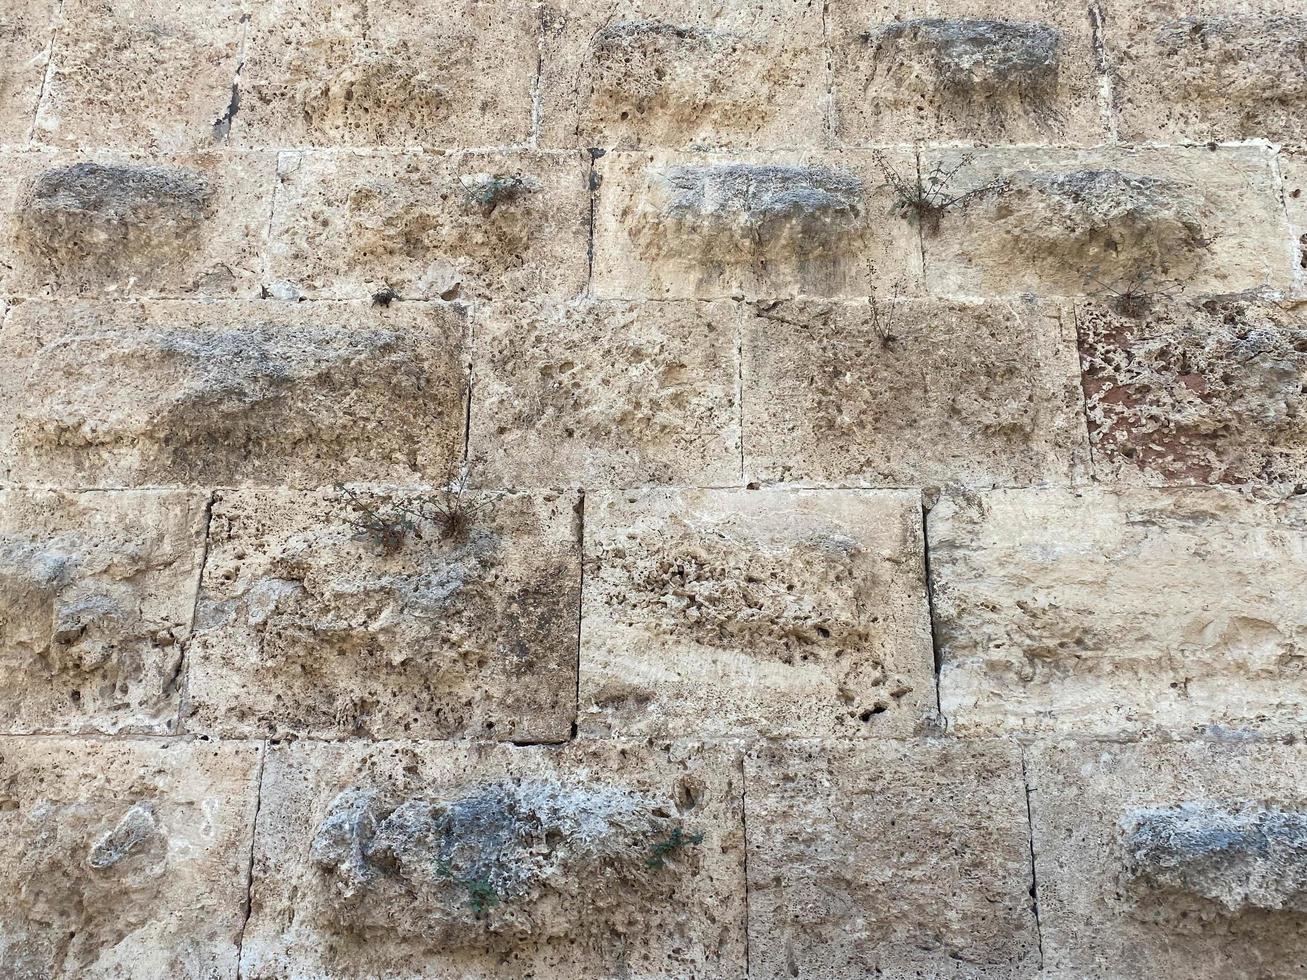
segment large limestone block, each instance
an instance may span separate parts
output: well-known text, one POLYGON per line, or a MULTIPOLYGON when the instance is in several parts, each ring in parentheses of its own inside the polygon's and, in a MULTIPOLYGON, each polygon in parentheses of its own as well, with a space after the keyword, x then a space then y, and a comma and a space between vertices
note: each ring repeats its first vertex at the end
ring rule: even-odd
POLYGON ((1307 470, 1307 304, 1222 299, 1196 304, 1157 303, 1142 309, 1130 309, 1130 296, 1108 303, 1083 304, 1076 309, 1087 408, 1096 472, 1105 478, 1157 483, 1269 481, 1291 485, 1301 482, 1307 470))
POLYGON ((0 703, 0 724, 5 732, 59 731, 168 732, 175 724, 183 644, 189 635, 205 537, 207 495, 154 491, 85 493, 32 490, 4 490, 0 492, 0 685, 5 693, 0 703))
POLYGON ((906 486, 954 481, 990 485, 1067 482, 1088 463, 1072 322, 1060 307, 1043 304, 890 300, 835 303, 814 301, 756 306, 747 320, 743 353, 743 394, 747 477, 752 481, 838 483, 867 486, 906 486))
POLYGON ((1155 729, 1189 732, 1214 726, 1270 732, 1300 732, 1307 721, 1307 604, 1307 511, 1299 497, 1265 504, 1217 489, 1107 491, 1032 490, 947 495, 928 515, 928 541, 940 670, 940 710, 958 731, 1059 731, 1111 735, 1155 729))
POLYGON ((46 69, 55 13, 59 0, 7 0, 0 12, 0 145, 26 143, 35 114, 46 69))
POLYGON ((943 140, 1076 144, 1103 141, 1091 23, 1084 7, 1053 0, 972 0, 962 5, 946 0, 845 0, 828 5, 833 63, 833 92, 836 135, 845 142, 859 144, 943 140))
POLYGON ((274 170, 272 154, 217 152, 162 157, 103 152, 88 154, 0 151, 0 243, 4 244, 5 262, 0 265, 0 288, 12 295, 249 298, 259 297, 274 170))
POLYGON ((812 146, 825 143, 827 100, 822 7, 804 0, 775 0, 763 5, 739 0, 704 5, 700 0, 626 0, 600 5, 587 0, 548 0, 544 6, 544 42, 541 84, 541 139, 544 146, 632 148, 666 146, 682 148, 812 146))
POLYGON ((112 486, 167 483, 320 485, 348 479, 409 480, 421 475, 443 482, 462 449, 466 380, 463 313, 448 307, 399 303, 387 309, 339 304, 256 303, 24 303, 14 308, 1 335, 14 368, 0 383, 0 448, 7 449, 9 479, 24 482, 112 486))
POLYGON ((299 743, 274 748, 269 756, 255 849, 252 914, 243 942, 242 975, 250 980, 289 977, 446 979, 535 977, 541 980, 571 980, 576 977, 743 978, 745 974, 744 848, 739 760, 731 752, 687 746, 581 742, 557 749, 438 743, 299 743))
POLYGON ((921 515, 915 492, 662 490, 587 495, 580 670, 581 731, 614 735, 799 736, 885 737, 901 735, 933 722, 935 692, 923 570, 921 515))
POLYGON ((525 143, 532 131, 532 91, 539 59, 539 16, 527 0, 264 0, 251 7, 239 109, 231 129, 233 141, 246 146, 404 145, 480 147, 525 143))
POLYGON ((1301 745, 1228 740, 1214 742, 1119 744, 1069 743, 1038 745, 1029 753, 1034 852, 1045 963, 1050 975, 1098 980, 1153 980, 1162 976, 1199 980, 1290 980, 1307 974, 1307 753, 1301 745))
POLYGON ((873 976, 905 980, 926 977, 1009 978, 1034 976, 1040 956, 1032 898, 1029 826, 1019 746, 1008 741, 963 742, 931 739, 839 745, 809 740, 768 745, 746 756, 745 817, 748 833, 749 925, 751 977, 841 980, 873 976))
POLYGON ((591 489, 630 487, 643 484, 732 485, 740 481, 740 440, 737 349, 740 313, 735 303, 624 303, 586 301, 568 304, 540 303, 486 306, 474 322, 473 395, 470 453, 479 463, 477 477, 489 486, 577 486, 591 489))
POLYGON ((103 741, 23 737, 0 739, 0 848, 4 870, 0 892, 0 973, 9 978, 64 980, 158 980, 235 980, 238 942, 243 926, 260 761, 258 744, 148 740, 103 741))
POLYGON ((575 718, 577 628, 580 582, 579 519, 576 495, 464 495, 356 492, 353 505, 344 490, 307 494, 282 491, 220 493, 214 508, 188 678, 189 728, 231 734, 445 738, 460 735, 523 741, 562 741, 575 718))
POLYGON ((545 296, 564 299, 580 293, 586 279, 589 214, 588 163, 582 153, 409 153, 313 152, 281 154, 269 272, 274 292, 320 299, 357 299, 395 295, 408 299, 497 299, 545 296))
MULTIPOLYGON (((888 215, 894 200, 873 153, 852 151, 817 153, 775 152, 764 155, 676 154, 660 153, 612 153, 596 161, 598 184, 594 218, 594 294, 608 298, 829 297, 869 295, 875 287, 900 282, 911 291, 919 285, 921 264, 917 232, 909 223, 888 215)), ((915 157, 908 151, 889 151, 884 160, 903 174, 915 170, 915 157)))

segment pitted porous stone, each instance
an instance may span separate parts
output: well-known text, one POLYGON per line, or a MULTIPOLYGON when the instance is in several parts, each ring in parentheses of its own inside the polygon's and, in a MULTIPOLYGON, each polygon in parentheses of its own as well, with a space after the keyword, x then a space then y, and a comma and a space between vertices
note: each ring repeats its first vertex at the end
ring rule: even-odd
POLYGON ((207 498, 197 493, 148 491, 91 493, 4 489, 0 494, 0 682, 6 694, 0 704, 0 728, 13 734, 36 731, 167 732, 174 728, 183 644, 188 637, 203 548, 207 498))
POLYGON ((286 976, 457 978, 687 977, 744 978, 744 849, 739 759, 723 749, 584 742, 557 749, 457 745, 452 743, 315 744, 301 742, 271 750, 255 847, 256 890, 243 946, 242 976, 257 980, 286 976))
POLYGON ((365 512, 351 505, 345 492, 224 492, 215 503, 188 678, 192 728, 239 736, 268 733, 281 735, 445 738, 460 735, 523 741, 566 740, 575 715, 577 622, 580 582, 577 495, 466 494, 456 501, 466 518, 462 528, 449 528, 418 493, 356 491, 361 501, 397 532, 391 540, 367 530, 365 512))
POLYGON ((52 25, 59 0, 7 0, 0 10, 0 145, 25 143, 32 124, 46 70, 52 25))
POLYGON ((739 483, 740 463, 737 346, 740 310, 732 303, 642 303, 582 302, 569 304, 498 305, 478 316, 473 331, 475 341, 471 455, 483 461, 476 476, 487 486, 574 486, 595 489, 657 484, 726 485, 739 483))
POLYGON ((597 146, 626 149, 657 146, 688 148, 822 145, 826 121, 822 9, 806 0, 780 0, 761 5, 735 0, 707 5, 695 0, 622 0, 601 5, 585 0, 550 0, 545 6, 545 41, 541 87, 542 141, 547 146, 597 146))
POLYGON ((1122 297, 1114 303, 1083 304, 1076 311, 1088 417, 1096 470, 1104 478, 1160 483, 1223 483, 1268 482, 1293 486, 1307 473, 1307 309, 1306 305, 1233 298, 1183 305, 1162 301, 1136 313, 1122 311, 1122 297))
POLYGON ((1059 307, 1049 305, 888 300, 837 303, 811 301, 753 306, 746 322, 743 371, 746 471, 750 480, 893 487, 962 481, 970 485, 1068 481, 1086 466, 1088 453, 1081 411, 1080 377, 1075 360, 1072 324, 1059 307))
POLYGON ((1280 152, 1276 158, 1282 173, 1284 197, 1290 221, 1291 245, 1291 260, 1295 274, 1295 295, 1307 298, 1307 149, 1294 152, 1280 152))
POLYGON ((291 284, 307 299, 365 299, 387 290, 404 299, 501 299, 535 297, 568 298, 580 293, 586 281, 589 213, 588 163, 582 153, 478 153, 428 154, 416 153, 285 153, 280 157, 280 187, 273 221, 270 278, 291 284))
MULTIPOLYGON (((697 298, 867 295, 874 286, 902 280, 914 289, 920 278, 920 256, 916 232, 906 223, 888 218, 892 199, 870 154, 847 152, 827 155, 771 154, 746 160, 718 155, 610 154, 595 163, 601 179, 595 206, 594 293, 609 298, 697 298)), ((911 155, 890 154, 896 166, 916 169, 911 155)))
POLYGON ((795 736, 893 737, 933 722, 933 669, 924 587, 920 512, 916 493, 863 491, 815 492, 791 491, 661 490, 587 495, 580 679, 581 731, 598 735, 795 736))
POLYGON ((1307 510, 1301 497, 1262 503, 1223 489, 1086 491, 1032 489, 948 494, 929 514, 928 530, 941 711, 959 732, 1055 731, 1108 735, 1154 730, 1189 732, 1216 725, 1273 733, 1298 733, 1307 722, 1307 606, 1285 598, 1307 595, 1307 510))
POLYGON ((1301 745, 1221 737, 1199 742, 1122 744, 1071 742, 1035 746, 1028 754, 1035 862, 1045 969, 1050 976, 1121 980, 1183 977, 1198 980, 1297 980, 1307 968, 1307 915, 1302 903, 1307 879, 1307 753, 1301 745))
POLYGON ((748 858, 751 976, 827 980, 856 977, 1026 978, 1038 971, 1039 947, 1032 895, 1028 821, 1019 746, 1007 741, 964 742, 931 740, 840 745, 806 740, 758 748, 746 757, 745 818, 750 833, 748 858))
POLYGON ((444 480, 462 449, 466 387, 464 314, 452 307, 404 304, 388 308, 266 302, 210 304, 175 302, 143 304, 27 302, 15 308, 1 335, 19 371, 0 385, 0 448, 8 448, 9 478, 20 481, 113 486, 166 483, 319 485, 346 480, 444 480))
POLYGON ((208 744, 181 740, 79 740, 28 736, 0 738, 0 853, 5 854, 0 899, 0 975, 17 980, 150 980, 161 977, 212 980, 235 980, 258 786, 260 747, 251 743, 208 744))

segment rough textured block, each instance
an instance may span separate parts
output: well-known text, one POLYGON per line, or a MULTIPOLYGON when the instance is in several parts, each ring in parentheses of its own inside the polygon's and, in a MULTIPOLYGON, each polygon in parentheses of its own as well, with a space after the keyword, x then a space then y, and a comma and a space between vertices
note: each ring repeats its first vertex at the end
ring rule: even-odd
POLYGON ((836 135, 844 141, 856 144, 941 140, 1004 140, 1012 142, 1101 143, 1102 139, 1091 25, 1084 8, 1050 0, 1025 0, 1017 5, 1003 0, 970 0, 964 5, 936 0, 850 0, 829 4, 836 135))
POLYGON ((382 309, 335 304, 233 303, 84 304, 28 302, 14 308, 0 336, 17 370, 0 383, 0 448, 8 449, 9 477, 17 481, 110 486, 163 483, 320 485, 348 479, 411 480, 420 475, 443 482, 462 450, 466 380, 463 315, 453 308, 407 304, 382 309))
POLYGON ((1114 734, 1156 729, 1190 732, 1215 725, 1269 732, 1299 732, 1307 721, 1307 681, 1301 657, 1307 607, 1286 598, 1307 595, 1307 508, 1300 497, 1263 504, 1220 489, 1108 491, 1018 490, 947 495, 929 514, 928 536, 940 670, 940 705, 949 723, 961 731, 1032 730, 1114 734))
POLYGON ((580 692, 581 730, 615 735, 804 736, 884 737, 904 734, 932 721, 935 701, 922 565, 921 517, 916 493, 686 490, 604 494, 587 496, 580 692))
POLYGON ((541 86, 541 140, 547 146, 642 147, 795 146, 824 144, 826 123, 825 57, 822 8, 806 0, 774 0, 764 5, 737 0, 708 5, 695 0, 627 0, 601 5, 584 0, 549 0, 544 7, 545 28, 541 86))
POLYGON ((576 495, 463 495, 357 492, 354 505, 343 491, 299 494, 284 492, 222 492, 214 508, 187 688, 194 716, 187 727, 230 734, 302 734, 320 737, 446 737, 468 735, 524 741, 562 741, 575 718, 577 626, 580 582, 579 532, 576 495))
POLYGON ((1301 481, 1307 469, 1307 304, 1213 300, 1196 306, 1161 302, 1133 310, 1128 295, 1110 304, 1083 304, 1076 309, 1087 409, 1096 470, 1101 476, 1158 483, 1271 481, 1292 484, 1301 481))
POLYGON ((253 910, 243 946, 243 976, 255 980, 289 976, 461 978, 685 977, 742 978, 745 970, 744 851, 738 759, 721 750, 586 743, 555 749, 404 743, 334 745, 300 743, 271 750, 255 848, 253 910))
POLYGON ((208 495, 156 491, 93 493, 5 490, 0 493, 0 683, 6 694, 0 705, 0 724, 6 732, 57 731, 168 732, 175 724, 183 644, 189 634, 203 550, 208 495))
POLYGON ((279 160, 280 184, 274 217, 270 272, 275 292, 312 298, 355 299, 394 294, 406 299, 500 299, 529 296, 570 297, 580 292, 586 279, 589 211, 588 164, 582 153, 527 154, 469 153, 442 154, 284 153, 279 160))
POLYGON ((34 117, 46 68, 58 0, 7 0, 0 12, 0 145, 26 143, 34 117))
POLYGON ((4 883, 0 890, 0 973, 13 978, 194 978, 235 980, 260 763, 260 747, 250 743, 217 745, 186 741, 97 741, 24 737, 0 739, 0 852, 5 855, 4 883))
POLYGON ((1138 980, 1167 977, 1219 980, 1291 980, 1307 973, 1307 754, 1301 745, 1231 741, 1191 743, 1036 745, 1029 757, 1035 859, 1045 963, 1050 975, 1138 980))
POLYGON ((892 301, 831 303, 813 301, 755 306, 745 328, 743 387, 747 476, 752 480, 903 486, 961 481, 973 486, 1067 481, 1087 463, 1079 374, 1074 355, 1074 327, 1059 307, 1029 303, 892 301))
MULTIPOLYGON (((595 162, 600 179, 595 206, 593 293, 611 298, 690 298, 822 296, 863 296, 899 280, 914 290, 921 279, 918 234, 907 222, 888 216, 893 200, 873 154, 848 151, 821 155, 789 153, 730 157, 720 154, 617 153, 595 162)), ((916 168, 912 154, 894 150, 885 160, 904 173, 916 168)))
POLYGON ((1282 172, 1284 196, 1290 221, 1291 246, 1296 275, 1295 279, 1296 295, 1307 296, 1307 152, 1282 152, 1276 156, 1282 172))
POLYGON ((436 146, 492 146, 526 142, 532 127, 532 88, 538 65, 539 16, 525 0, 266 0, 252 7, 239 111, 231 129, 234 141, 245 146, 417 145, 436 146))
POLYGON ((592 489, 637 486, 643 484, 738 485, 740 462, 737 348, 740 310, 733 304, 584 302, 569 304, 528 304, 487 308, 475 323, 471 456, 480 462, 476 476, 488 486, 578 486, 592 489))
POLYGON ((844 745, 804 741, 766 746, 746 756, 745 820, 749 830, 749 919, 751 976, 772 978, 933 977, 1001 978, 1034 976, 1040 957, 1032 898, 1029 829, 1019 746, 1005 741, 971 743, 925 740, 844 745))

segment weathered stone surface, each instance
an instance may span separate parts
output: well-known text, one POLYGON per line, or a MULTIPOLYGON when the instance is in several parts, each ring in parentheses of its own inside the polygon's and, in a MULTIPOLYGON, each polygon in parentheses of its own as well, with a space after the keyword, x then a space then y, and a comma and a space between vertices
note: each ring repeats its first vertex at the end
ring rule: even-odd
POLYGON ((253 912, 243 944, 243 975, 252 979, 288 976, 463 978, 607 976, 737 978, 744 977, 744 850, 738 759, 721 750, 580 742, 559 750, 403 742, 373 745, 294 744, 273 749, 268 762, 255 853, 253 912))
POLYGON ((279 161, 280 185, 273 222, 270 278, 294 294, 312 298, 363 299, 388 290, 405 299, 502 299, 525 296, 564 298, 579 294, 586 280, 589 212, 588 162, 582 153, 468 153, 444 154, 408 153, 283 153, 279 161))
POLYGON ((541 139, 545 146, 631 148, 665 146, 686 148, 823 145, 827 123, 822 7, 804 0, 778 0, 762 5, 736 0, 709 5, 693 0, 626 0, 600 5, 584 0, 549 0, 544 7, 545 28, 541 86, 541 139))
POLYGON ((1036 489, 949 494, 929 513, 928 530, 942 712, 959 731, 1027 730, 1114 734, 1153 729, 1192 731, 1214 725, 1268 732, 1300 732, 1307 718, 1307 606, 1290 598, 1307 594, 1307 511, 1301 498, 1259 503, 1220 489, 1110 491, 1036 489))
POLYGON ((1018 4, 996 0, 973 0, 962 6, 937 0, 860 0, 829 5, 836 133, 843 141, 858 144, 958 139, 1022 142, 1096 143, 1102 140, 1090 23, 1083 9, 1052 0, 1026 0, 1018 4))
POLYGON ((63 0, 60 27, 53 47, 52 66, 36 123, 37 141, 75 148, 106 147, 176 153, 205 149, 225 136, 244 32, 241 1, 229 0, 63 0))
POLYGON ((579 532, 576 495, 429 495, 358 492, 356 507, 342 490, 314 493, 222 492, 214 508, 188 683, 192 714, 187 728, 229 734, 301 734, 319 737, 446 737, 468 735, 526 741, 565 740, 575 716, 577 622, 580 582, 579 532), (464 520, 449 523, 442 515, 456 510, 464 520))
POLYGON ((1302 976, 1307 964, 1307 918, 1302 909, 1307 811, 1307 754, 1300 745, 1228 740, 1214 742, 1118 744, 1069 743, 1036 746, 1028 759, 1041 927, 1046 969, 1050 975, 1125 980, 1180 976, 1197 980, 1284 980, 1302 976))
POLYGON ((746 756, 745 820, 749 830, 749 915, 751 975, 763 977, 845 978, 854 977, 1026 977, 1034 975, 1040 957, 1032 897, 1029 832, 1019 746, 1007 741, 968 742, 933 740, 845 745, 805 741, 769 745, 746 756))
POLYGON ((915 492, 659 491, 587 495, 580 677, 581 731, 614 735, 805 736, 883 737, 905 734, 933 719, 935 697, 923 578, 920 510, 915 492))
POLYGON ((743 368, 746 474, 751 481, 904 486, 960 481, 972 486, 1067 482, 1088 463, 1079 376, 1074 353, 1074 326, 1059 307, 1041 304, 881 300, 831 304, 817 301, 756 305, 746 323, 743 368))
POLYGON ((56 303, 32 301, 15 307, 0 336, 17 369, 0 382, 0 448, 8 449, 8 475, 13 481, 112 486, 166 483, 319 485, 349 479, 410 480, 422 476, 444 482, 462 447, 466 379, 463 313, 448 307, 399 303, 387 309, 339 304, 229 303, 56 303))
MULTIPOLYGON (((847 151, 821 155, 791 153, 727 157, 720 154, 616 153, 595 161, 600 180, 595 206, 593 292, 607 298, 692 298, 820 296, 866 296, 877 286, 899 281, 914 289, 921 278, 917 232, 906 222, 887 217, 893 202, 872 154, 847 151)), ((886 159, 901 171, 916 170, 913 156, 899 151, 886 159)))
POLYGON ((46 68, 57 0, 7 0, 0 12, 0 145, 25 143, 34 117, 46 68))
POLYGON ((1307 296, 1307 151, 1278 153, 1277 158, 1284 180, 1283 188, 1290 224, 1291 248, 1295 271, 1295 291, 1297 296, 1307 296))
POLYGON ((0 705, 0 727, 7 732, 55 731, 166 732, 174 726, 183 643, 189 634, 203 548, 207 495, 157 491, 93 493, 4 490, 0 491, 0 682, 6 694, 0 705))
POLYGON ((11 736, 0 740, 0 848, 6 866, 0 893, 0 972, 11 978, 117 978, 135 980, 164 977, 228 980, 235 977, 258 780, 260 749, 257 744, 146 740, 96 741, 11 736))
POLYGON ((740 460, 737 346, 740 314, 734 303, 664 303, 642 304, 583 301, 569 304, 538 303, 489 307, 475 322, 471 456, 481 462, 476 477, 487 486, 578 486, 590 489, 638 486, 642 484, 731 485, 740 482, 740 460))
POLYGON ((1178 280, 1179 291, 1190 294, 1232 293, 1263 286, 1284 287, 1292 276, 1287 230, 1268 151, 1255 147, 1218 149, 1059 150, 1001 148, 969 154, 952 150, 922 152, 922 170, 960 168, 944 196, 965 198, 945 211, 938 234, 925 236, 929 290, 942 295, 1006 295, 1022 293, 1081 295, 1122 291, 1141 279, 1178 280))
POLYGON ((1088 417, 1096 470, 1102 476, 1158 483, 1271 481, 1290 485, 1302 481, 1307 471, 1307 305, 1225 299, 1182 305, 1163 301, 1130 310, 1133 298, 1127 295, 1107 304, 1083 304, 1076 309, 1088 417))
POLYGON ((98 153, 89 156, 24 152, 0 153, 0 185, 5 195, 0 212, 0 238, 7 246, 6 262, 0 266, 0 287, 12 294, 29 295, 258 297, 275 162, 270 154, 216 153, 161 157, 98 153))

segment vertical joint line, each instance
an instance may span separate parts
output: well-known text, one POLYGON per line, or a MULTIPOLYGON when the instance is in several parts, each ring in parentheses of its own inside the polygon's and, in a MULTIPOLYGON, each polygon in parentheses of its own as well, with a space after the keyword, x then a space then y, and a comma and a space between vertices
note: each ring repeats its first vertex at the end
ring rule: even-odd
POLYGON ((749 848, 749 838, 747 814, 747 782, 748 776, 747 759, 742 752, 740 759, 740 815, 743 838, 744 913, 745 977, 752 977, 751 965, 750 928, 751 924, 750 907, 749 848))
POLYGON ((741 310, 741 315, 737 316, 736 339, 736 388, 740 476, 740 486, 746 486, 745 453, 745 421, 743 375, 743 350, 746 318, 741 310))
POLYGON ((1113 69, 1107 49, 1105 34, 1105 17, 1100 0, 1090 0, 1088 14, 1091 30, 1091 45, 1093 50, 1098 81, 1100 122, 1106 132, 1108 141, 1114 143, 1119 140, 1114 108, 1115 97, 1113 69))
POLYGON ((247 857, 247 869, 246 887, 242 911, 242 918, 237 941, 237 967, 236 974, 237 980, 243 980, 243 949, 247 927, 252 911, 252 893, 254 877, 254 863, 255 847, 258 831, 258 822, 261 810, 263 787, 269 744, 266 739, 261 743, 260 760, 253 818, 251 824, 249 846, 247 857))
MULTIPOLYGON (((922 287, 925 292, 929 292, 927 284, 927 262, 925 244, 925 234, 922 220, 917 220, 915 224, 918 241, 922 275, 922 287)), ((913 152, 916 171, 916 180, 918 189, 923 186, 921 151, 919 145, 914 145, 913 152)))
POLYGON ((579 562, 579 575, 576 620, 577 625, 574 684, 574 717, 568 741, 574 741, 579 733, 581 661, 586 554, 585 543, 585 511, 586 491, 582 488, 579 492, 577 529, 579 562))
POLYGON ((928 517, 930 509, 923 494, 921 501, 921 526, 924 582, 930 633, 935 686, 937 715, 942 723, 946 723, 942 710, 942 702, 940 694, 940 682, 942 658, 941 649, 936 627, 935 602, 933 592, 928 531, 928 517))
POLYGON ((49 41, 46 51, 46 62, 33 111, 32 118, 27 141, 29 146, 36 142, 37 127, 41 110, 45 100, 54 68, 54 56, 55 46, 63 25, 64 0, 59 1, 54 11, 49 41))
POLYGON ((827 143, 834 146, 837 141, 835 104, 833 89, 833 48, 830 38, 829 15, 829 0, 822 5, 822 24, 826 77, 826 101, 825 124, 827 143))
POLYGON ((1026 749, 1024 745, 1017 745, 1019 749, 1028 825, 1028 841, 1030 865, 1030 894, 1035 925, 1039 956, 1039 966, 1042 971, 1044 965, 1044 952, 1038 895, 1037 876, 1034 838, 1033 815, 1031 799, 1032 794, 1026 762, 1026 749))
POLYGON ((191 650, 195 640, 198 610, 210 548, 211 525, 216 496, 215 491, 210 491, 205 505, 200 559, 195 584, 189 628, 182 645, 181 661, 178 667, 178 706, 173 735, 180 735, 184 733, 184 726, 188 705, 191 650))
POLYGON ((589 167, 587 177, 588 201, 589 205, 588 220, 587 261, 587 275, 585 289, 585 294, 590 296, 593 292, 593 274, 595 243, 595 226, 597 193, 600 179, 596 170, 595 161, 604 154, 601 149, 591 148, 589 152, 589 167))

